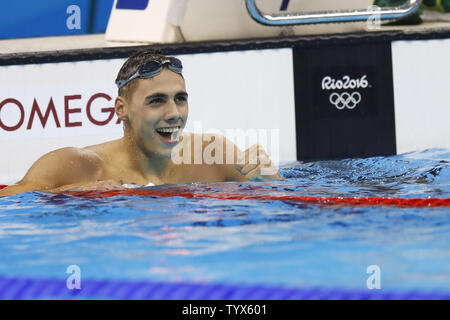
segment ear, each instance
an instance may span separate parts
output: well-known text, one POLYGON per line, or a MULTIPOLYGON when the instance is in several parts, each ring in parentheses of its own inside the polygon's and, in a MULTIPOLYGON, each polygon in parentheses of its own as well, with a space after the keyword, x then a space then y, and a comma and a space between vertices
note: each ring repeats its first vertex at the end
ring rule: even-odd
POLYGON ((128 104, 125 98, 121 96, 118 96, 115 100, 115 110, 116 114, 121 121, 125 121, 128 120, 128 113, 127 115, 128 108, 128 104))

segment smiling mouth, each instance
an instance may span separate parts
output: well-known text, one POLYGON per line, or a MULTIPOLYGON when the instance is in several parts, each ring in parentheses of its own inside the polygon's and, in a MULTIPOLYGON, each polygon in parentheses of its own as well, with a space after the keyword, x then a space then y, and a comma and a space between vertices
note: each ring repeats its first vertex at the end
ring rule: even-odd
POLYGON ((156 131, 166 142, 175 143, 173 142, 178 142, 179 138, 181 135, 182 130, 180 126, 175 126, 177 127, 167 127, 157 128, 156 131))

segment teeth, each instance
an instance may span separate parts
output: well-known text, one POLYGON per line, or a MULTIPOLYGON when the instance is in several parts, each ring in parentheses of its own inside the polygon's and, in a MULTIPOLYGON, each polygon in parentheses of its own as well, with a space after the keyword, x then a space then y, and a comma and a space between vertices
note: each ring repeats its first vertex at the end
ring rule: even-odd
POLYGON ((156 131, 164 133, 172 133, 176 132, 181 128, 179 127, 168 127, 166 128, 160 128, 156 129, 156 131))
POLYGON ((179 139, 182 133, 182 132, 181 128, 180 130, 178 130, 171 134, 171 140, 174 141, 179 141, 179 139))

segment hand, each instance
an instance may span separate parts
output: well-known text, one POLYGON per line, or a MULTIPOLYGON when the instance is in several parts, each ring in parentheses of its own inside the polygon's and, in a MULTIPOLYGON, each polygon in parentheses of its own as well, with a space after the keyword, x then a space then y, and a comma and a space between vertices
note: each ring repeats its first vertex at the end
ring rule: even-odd
POLYGON ((243 175, 248 179, 252 181, 284 180, 279 173, 272 163, 269 157, 263 148, 259 145, 255 144, 244 152, 238 151, 237 157, 237 161, 235 164, 235 168, 243 175))

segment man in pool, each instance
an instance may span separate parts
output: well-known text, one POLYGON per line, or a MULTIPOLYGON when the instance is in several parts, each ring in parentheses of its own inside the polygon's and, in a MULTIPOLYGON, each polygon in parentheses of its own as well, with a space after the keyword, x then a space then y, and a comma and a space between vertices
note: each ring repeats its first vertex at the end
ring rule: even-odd
POLYGON ((44 155, 34 163, 21 181, 0 191, 0 195, 10 195, 30 191, 59 192, 74 190, 97 190, 101 191, 123 189, 125 184, 136 184, 142 186, 149 184, 175 184, 189 182, 260 181, 283 179, 274 167, 266 153, 259 145, 255 145, 243 152, 221 135, 201 135, 183 132, 188 116, 188 96, 182 71, 181 61, 173 57, 167 57, 157 52, 147 52, 136 53, 126 61, 119 72, 116 81, 120 93, 115 101, 115 112, 123 123, 124 135, 121 139, 82 148, 62 148, 44 155), (200 153, 203 157, 203 150, 211 139, 218 147, 211 154, 216 161, 195 161, 194 156, 200 153), (184 161, 173 161, 182 152, 184 161))

